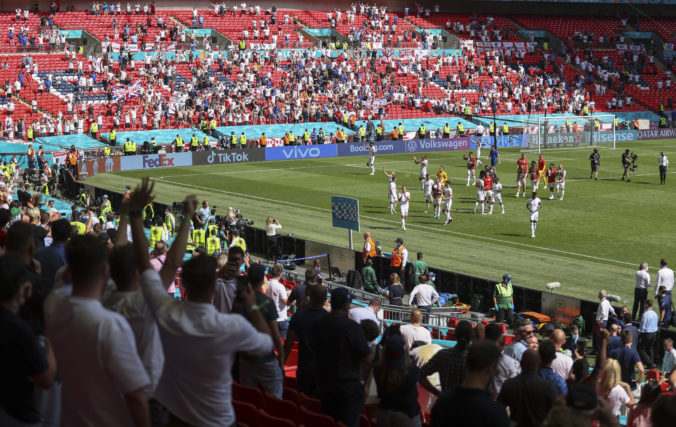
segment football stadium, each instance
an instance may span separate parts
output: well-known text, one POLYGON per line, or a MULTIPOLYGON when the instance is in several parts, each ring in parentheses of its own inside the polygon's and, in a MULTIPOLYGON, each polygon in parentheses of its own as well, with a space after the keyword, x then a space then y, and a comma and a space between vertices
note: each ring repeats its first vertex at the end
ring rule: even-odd
POLYGON ((96 425, 125 426, 674 426, 676 422, 676 318, 672 301, 676 197, 671 159, 676 157, 675 70, 676 1, 587 0, 349 3, 74 2, 39 1, 32 5, 10 0, 0 6, 0 290, 3 352, 0 426, 96 425))

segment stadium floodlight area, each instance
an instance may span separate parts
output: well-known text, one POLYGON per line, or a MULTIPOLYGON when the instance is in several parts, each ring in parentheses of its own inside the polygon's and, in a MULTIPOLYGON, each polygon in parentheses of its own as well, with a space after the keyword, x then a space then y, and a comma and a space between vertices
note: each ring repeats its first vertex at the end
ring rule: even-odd
POLYGON ((616 137, 615 116, 611 114, 599 114, 591 116, 558 116, 554 117, 542 116, 534 117, 523 122, 523 131, 530 136, 527 143, 522 147, 522 151, 535 151, 539 152, 544 149, 552 149, 583 146, 612 146, 612 150, 616 148, 616 137), (600 125, 595 126, 596 119, 600 125))

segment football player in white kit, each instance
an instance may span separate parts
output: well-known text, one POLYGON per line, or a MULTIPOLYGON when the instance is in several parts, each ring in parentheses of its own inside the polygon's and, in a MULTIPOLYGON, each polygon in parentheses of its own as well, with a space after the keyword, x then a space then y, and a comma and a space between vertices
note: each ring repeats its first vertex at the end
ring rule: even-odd
MULTIPOLYGON (((496 202, 500 204, 502 210, 501 214, 505 214, 504 206, 502 198, 502 189, 503 189, 502 185, 499 181, 499 177, 495 177, 493 187, 493 198, 494 202, 496 202)), ((493 207, 493 204, 491 204, 491 211, 493 207)))
POLYGON ((442 206, 442 196, 444 184, 439 176, 437 178, 432 188, 432 190, 434 201, 434 219, 440 219, 440 217, 442 206))
POLYGON ((398 198, 400 206, 401 218, 401 226, 403 231, 407 230, 406 229, 406 224, 405 222, 408 215, 409 208, 410 194, 407 190, 406 186, 402 186, 401 192, 399 193, 398 198))
POLYGON ((395 215, 395 210, 397 202, 397 196, 396 177, 395 172, 388 173, 383 167, 383 171, 389 180, 388 196, 390 205, 390 213, 395 215))
POLYGON ((463 159, 467 161, 467 186, 471 185, 470 184, 470 179, 474 180, 473 181, 473 185, 477 184, 476 183, 476 179, 475 170, 477 163, 477 159, 470 150, 468 154, 463 156, 463 159))
POLYGON ((373 142, 370 142, 369 147, 364 144, 361 144, 368 150, 369 158, 366 164, 369 168, 370 166, 371 171, 370 175, 374 175, 375 173, 375 159, 376 149, 373 142))
POLYGON ((482 170, 480 173, 479 179, 477 179, 475 184, 477 191, 477 199, 474 206, 473 213, 476 214, 477 208, 480 202, 481 204, 481 213, 484 214, 485 212, 485 198, 484 183, 483 179, 485 175, 485 171, 482 170))
POLYGON ((541 203, 541 199, 537 197, 537 194, 534 190, 531 197, 528 201, 526 206, 530 213, 531 231, 531 238, 535 238, 535 232, 537 225, 539 214, 539 210, 542 206, 541 203))
POLYGON ((421 188, 424 190, 425 189, 424 184, 427 176, 428 178, 427 171, 428 161, 426 155, 422 155, 419 161, 415 155, 413 158, 415 164, 420 164, 420 167, 419 180, 421 183, 421 188))
POLYGON ((426 207, 425 213, 427 213, 430 207, 430 203, 434 204, 433 195, 433 187, 435 183, 427 173, 423 182, 423 190, 426 207))
POLYGON ((443 191, 443 211, 446 215, 446 219, 444 225, 450 224, 453 220, 450 213, 452 205, 452 198, 453 194, 451 186, 450 181, 446 181, 443 191))
POLYGON ((556 192, 558 200, 563 200, 565 191, 566 170, 564 170, 562 164, 559 164, 556 177, 556 192))
POLYGON ((479 165, 483 165, 483 163, 481 160, 481 152, 483 144, 481 141, 481 138, 478 138, 476 144, 476 162, 477 166, 479 165))

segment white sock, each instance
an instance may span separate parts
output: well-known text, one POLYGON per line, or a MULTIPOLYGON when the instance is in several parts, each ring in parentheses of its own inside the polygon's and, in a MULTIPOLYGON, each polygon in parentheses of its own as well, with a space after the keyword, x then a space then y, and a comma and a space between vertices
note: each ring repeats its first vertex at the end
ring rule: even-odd
POLYGON ((501 204, 502 213, 506 212, 505 211, 504 206, 505 205, 501 204))
POLYGON ((374 173, 375 172, 375 168, 373 164, 372 163, 370 167, 372 169, 370 170, 374 173))
POLYGON ((490 204, 489 210, 489 214, 492 214, 493 210, 494 204, 490 204))
POLYGON ((481 213, 483 214, 485 210, 485 203, 481 203, 481 213))
POLYGON ((471 184, 470 183, 470 177, 471 179, 470 175, 468 175, 467 180, 467 185, 471 184))
POLYGON ((451 218, 450 212, 449 210, 446 214, 446 221, 449 222, 450 222, 451 218))
POLYGON ((474 209, 474 211, 475 213, 478 206, 479 202, 475 202, 474 209))
POLYGON ((401 220, 402 227, 405 228, 405 220, 403 217, 401 220))
POLYGON ((439 206, 438 205, 435 209, 435 215, 438 217, 440 217, 441 211, 441 207, 439 206))
POLYGON ((531 231, 532 235, 535 235, 536 225, 536 223, 532 222, 531 225, 531 231))
POLYGON ((560 198, 563 199, 565 191, 566 190, 562 190, 561 193, 560 198))
POLYGON ((396 203, 391 203, 390 206, 391 212, 394 213, 395 211, 396 203))

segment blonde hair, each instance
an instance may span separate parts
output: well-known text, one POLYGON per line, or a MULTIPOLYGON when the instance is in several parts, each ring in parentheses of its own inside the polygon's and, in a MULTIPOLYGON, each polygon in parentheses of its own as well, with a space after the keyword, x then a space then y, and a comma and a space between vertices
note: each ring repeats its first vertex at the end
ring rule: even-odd
POLYGON ((400 279, 398 274, 396 273, 391 273, 390 276, 390 280, 391 284, 400 284, 400 279))
POLYGON ((606 397, 611 390, 621 382, 621 370, 619 362, 614 359, 607 359, 602 366, 601 373, 600 371, 597 387, 597 392, 602 397, 606 397))
POLYGON ((267 217, 266 222, 266 226, 268 226, 272 225, 273 221, 272 217, 267 217))

